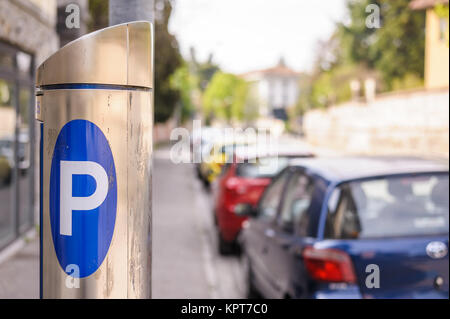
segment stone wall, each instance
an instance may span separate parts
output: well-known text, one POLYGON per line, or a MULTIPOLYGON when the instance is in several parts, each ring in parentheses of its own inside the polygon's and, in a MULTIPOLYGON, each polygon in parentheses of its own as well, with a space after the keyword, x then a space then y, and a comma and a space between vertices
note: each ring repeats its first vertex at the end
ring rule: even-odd
POLYGON ((329 148, 347 153, 383 155, 391 154, 402 155, 414 155, 430 157, 449 157, 449 89, 412 91, 393 93, 377 96, 372 103, 363 103, 351 102, 332 107, 326 110, 312 110, 305 115, 303 128, 308 142, 316 146, 329 148))

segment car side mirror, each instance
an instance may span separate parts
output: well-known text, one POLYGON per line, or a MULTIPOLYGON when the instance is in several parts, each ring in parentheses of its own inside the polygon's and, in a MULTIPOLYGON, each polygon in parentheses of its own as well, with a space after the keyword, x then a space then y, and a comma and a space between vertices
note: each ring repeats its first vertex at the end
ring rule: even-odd
POLYGON ((236 215, 244 217, 244 216, 248 216, 248 217, 252 216, 256 216, 256 210, 251 203, 240 203, 234 206, 234 212, 236 215))

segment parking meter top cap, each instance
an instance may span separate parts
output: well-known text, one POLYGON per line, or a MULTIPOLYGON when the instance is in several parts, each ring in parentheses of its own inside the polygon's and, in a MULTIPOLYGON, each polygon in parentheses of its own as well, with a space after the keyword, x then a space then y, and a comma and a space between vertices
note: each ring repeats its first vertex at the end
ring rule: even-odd
POLYGON ((152 74, 153 64, 152 49, 153 27, 150 22, 138 21, 113 26, 88 34, 69 43, 56 52, 40 65, 37 71, 36 87, 41 87, 47 85, 70 84, 96 84, 119 85, 149 88, 153 88, 153 79, 152 74))

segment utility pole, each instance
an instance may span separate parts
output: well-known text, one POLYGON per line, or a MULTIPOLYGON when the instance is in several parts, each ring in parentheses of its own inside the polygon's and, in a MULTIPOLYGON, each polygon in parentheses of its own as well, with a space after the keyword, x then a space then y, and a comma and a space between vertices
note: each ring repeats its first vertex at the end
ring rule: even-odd
POLYGON ((109 0, 109 26, 128 22, 133 21, 145 21, 154 22, 154 0, 109 0))

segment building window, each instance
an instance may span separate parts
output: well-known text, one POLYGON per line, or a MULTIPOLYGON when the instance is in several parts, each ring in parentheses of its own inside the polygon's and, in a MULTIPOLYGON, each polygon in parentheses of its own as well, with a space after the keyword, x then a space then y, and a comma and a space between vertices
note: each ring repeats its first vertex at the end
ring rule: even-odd
POLYGON ((34 69, 32 56, 6 43, 0 42, 0 176, 0 249, 18 237, 34 225, 34 216, 33 212, 34 200, 34 151, 32 146, 34 142, 34 122, 33 118, 34 92, 34 69))

